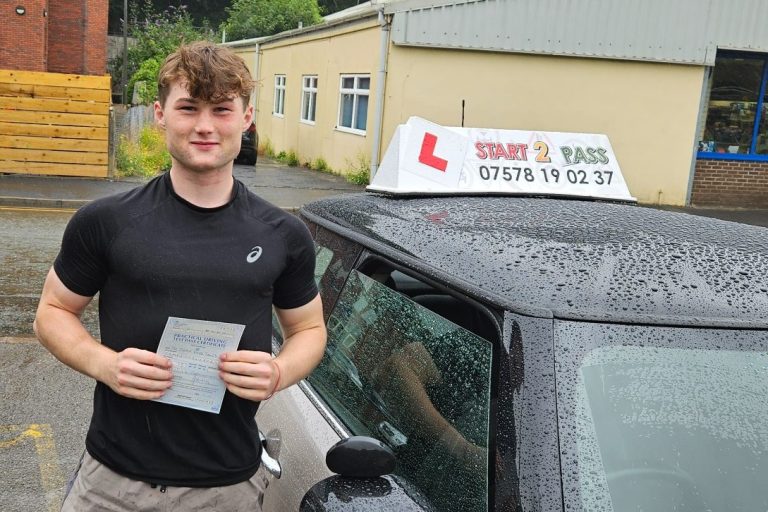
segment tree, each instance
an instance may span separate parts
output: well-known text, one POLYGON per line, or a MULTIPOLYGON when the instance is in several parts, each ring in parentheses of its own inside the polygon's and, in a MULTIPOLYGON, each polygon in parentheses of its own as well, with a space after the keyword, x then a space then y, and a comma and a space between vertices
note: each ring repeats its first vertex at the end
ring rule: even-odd
POLYGON ((232 7, 227 8, 228 20, 220 26, 225 31, 227 40, 237 40, 272 35, 283 31, 297 28, 300 23, 307 26, 319 23, 321 18, 317 0, 234 0, 232 7))
MULTIPOLYGON (((209 23, 213 26, 216 27, 226 20, 226 12, 225 8, 231 4, 231 0, 151 0, 152 6, 155 12, 161 12, 166 10, 170 7, 179 7, 185 5, 196 27, 202 27, 209 23)), ((114 35, 122 35, 123 0, 109 0, 109 9, 108 26, 109 34, 114 35)))
POLYGON ((357 5, 361 3, 361 0, 318 0, 319 5, 321 14, 326 15, 334 13, 348 8, 357 5))
POLYGON ((198 40, 211 40, 214 35, 209 27, 195 28, 190 14, 185 7, 168 7, 164 12, 156 13, 150 0, 144 0, 141 5, 135 5, 132 10, 131 35, 137 41, 129 48, 128 55, 129 75, 131 76, 128 86, 128 98, 132 97, 135 84, 142 80, 146 85, 139 94, 141 102, 147 104, 154 100, 157 94, 156 78, 160 67, 165 58, 182 44, 198 40))

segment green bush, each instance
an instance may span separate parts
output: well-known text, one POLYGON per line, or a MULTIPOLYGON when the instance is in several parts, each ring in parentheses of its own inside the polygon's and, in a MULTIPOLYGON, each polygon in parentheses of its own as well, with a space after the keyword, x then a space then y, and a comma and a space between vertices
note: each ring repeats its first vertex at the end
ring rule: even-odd
POLYGON ((145 126, 141 131, 138 138, 135 142, 124 136, 120 140, 116 153, 117 175, 121 177, 142 177, 147 178, 152 177, 171 167, 171 157, 167 150, 163 132, 152 126, 145 126))
POLYGON ((134 90, 140 85, 138 93, 139 104, 146 105, 150 105, 157 97, 158 92, 157 83, 157 79, 161 63, 157 58, 151 58, 141 63, 138 70, 131 77, 128 84, 128 90, 132 95, 134 90))

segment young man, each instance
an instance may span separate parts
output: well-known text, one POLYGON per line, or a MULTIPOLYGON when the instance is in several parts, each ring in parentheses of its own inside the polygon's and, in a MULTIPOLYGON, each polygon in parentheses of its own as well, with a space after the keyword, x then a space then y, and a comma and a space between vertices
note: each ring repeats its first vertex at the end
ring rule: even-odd
POLYGON ((77 212, 66 228, 60 252, 45 282, 35 322, 35 331, 42 344, 65 364, 95 379, 94 410, 86 441, 86 453, 62 508, 68 511, 107 510, 260 510, 264 476, 259 470, 261 448, 254 416, 260 401, 306 377, 322 358, 326 339, 321 303, 314 281, 314 247, 307 229, 299 220, 257 197, 232 176, 233 162, 239 151, 241 132, 249 126, 254 112, 248 101, 254 85, 243 60, 227 49, 203 42, 186 45, 167 58, 159 74, 159 100, 154 106, 156 122, 165 132, 172 163, 170 171, 132 191, 92 202, 77 212), (219 376, 227 388, 219 414, 154 401, 174 385, 174 361, 155 353, 169 316, 246 325, 237 350, 220 355, 219 376), (94 339, 81 324, 80 315, 98 291, 101 343, 94 339), (271 315, 273 304, 286 340, 277 358, 271 355, 271 315))

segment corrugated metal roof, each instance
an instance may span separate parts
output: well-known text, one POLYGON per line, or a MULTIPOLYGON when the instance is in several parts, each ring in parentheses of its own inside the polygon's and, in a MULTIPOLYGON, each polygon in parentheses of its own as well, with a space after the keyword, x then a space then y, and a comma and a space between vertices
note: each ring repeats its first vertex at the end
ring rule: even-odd
POLYGON ((768 0, 498 0, 462 1, 450 3, 426 0, 406 0, 382 6, 386 13, 393 13, 392 41, 396 44, 419 46, 638 60, 705 65, 713 65, 717 47, 768 52, 768 0))

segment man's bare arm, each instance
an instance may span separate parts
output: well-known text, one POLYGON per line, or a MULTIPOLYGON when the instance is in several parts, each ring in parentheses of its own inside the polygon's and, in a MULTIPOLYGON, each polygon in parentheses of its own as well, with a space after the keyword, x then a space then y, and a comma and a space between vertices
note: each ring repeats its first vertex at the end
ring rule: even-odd
POLYGON ((327 339, 327 332, 323 317, 322 303, 319 294, 313 301, 300 308, 285 310, 275 308, 284 337, 284 341, 276 360, 280 366, 281 375, 280 390, 298 382, 309 375, 320 362, 325 350, 327 339))
POLYGON ((221 358, 220 375, 225 382, 229 391, 242 398, 257 401, 264 400, 272 394, 293 384, 306 377, 319 363, 324 353, 327 335, 322 312, 322 303, 319 295, 306 305, 291 309, 275 309, 284 337, 284 341, 279 355, 274 358, 268 352, 250 351, 240 351, 223 354, 221 358))
POLYGON ((102 382, 123 396, 140 399, 159 398, 171 384, 170 360, 151 352, 134 348, 130 348, 118 353, 103 345, 90 335, 81 322, 81 315, 93 297, 81 296, 68 289, 59 278, 52 268, 46 278, 33 327, 40 342, 58 359, 75 370, 102 382))

